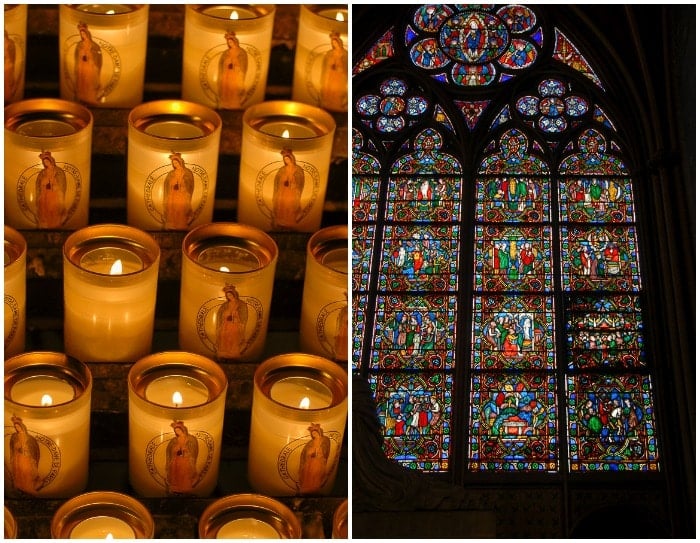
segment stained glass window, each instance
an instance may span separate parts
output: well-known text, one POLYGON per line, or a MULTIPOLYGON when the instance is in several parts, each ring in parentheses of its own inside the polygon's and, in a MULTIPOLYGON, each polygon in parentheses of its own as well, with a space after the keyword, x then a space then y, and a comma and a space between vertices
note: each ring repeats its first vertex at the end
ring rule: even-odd
POLYGON ((361 56, 354 69, 353 156, 353 284, 356 321, 352 369, 370 382, 387 457, 410 469, 427 472, 582 473, 597 471, 659 471, 652 370, 645 339, 645 301, 635 209, 635 181, 625 161, 625 142, 609 114, 599 105, 605 88, 589 62, 559 28, 549 28, 537 15, 537 7, 451 4, 417 6, 361 56))

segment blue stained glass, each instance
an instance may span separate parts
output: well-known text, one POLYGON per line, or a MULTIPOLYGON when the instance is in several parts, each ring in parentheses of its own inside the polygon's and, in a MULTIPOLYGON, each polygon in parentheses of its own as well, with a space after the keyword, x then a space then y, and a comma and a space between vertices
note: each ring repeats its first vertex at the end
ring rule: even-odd
POLYGON ((541 117, 538 121, 538 125, 541 130, 546 133, 559 133, 565 131, 567 127, 567 121, 562 117, 548 118, 550 117, 541 117))
POLYGON ((379 104, 381 100, 380 96, 372 95, 366 95, 359 98, 356 104, 357 106, 357 111, 361 114, 367 116, 371 116, 376 115, 379 111, 379 104))
POLYGON ((407 110, 408 115, 416 116, 421 115, 427 111, 428 103, 424 98, 417 96, 413 96, 408 99, 407 110))
POLYGON ((399 79, 394 78, 384 81, 380 86, 380 91, 382 95, 387 96, 392 95, 396 95, 400 96, 406 93, 407 87, 405 82, 399 79))
POLYGON ((527 116, 533 116, 538 114, 539 112, 538 106, 539 102, 539 98, 532 96, 525 96, 516 101, 516 108, 522 115, 527 116))
POLYGON ((401 130, 405 127, 405 120, 401 117, 391 117, 380 116, 376 122, 376 126, 377 130, 381 131, 386 133, 397 132, 401 130))
POLYGON ((577 96, 570 96, 565 99, 566 109, 566 113, 571 116, 574 117, 580 116, 584 114, 588 111, 588 105, 586 101, 581 98, 577 96))
POLYGON ((564 84, 560 81, 553 79, 548 79, 543 81, 539 84, 538 89, 539 93, 543 96, 562 96, 566 93, 566 88, 564 84))
POLYGON ((415 43, 411 48, 409 54, 412 61, 417 67, 425 69, 439 69, 449 64, 450 60, 441 50, 435 38, 428 38, 415 43))
POLYGON ((361 368, 363 340, 366 320, 367 295, 354 296, 352 305, 353 307, 353 326, 354 332, 352 335, 352 369, 356 371, 361 368))
POLYGON ((379 105, 379 109, 384 115, 391 116, 395 116, 403 112, 405 106, 405 102, 402 98, 394 96, 389 96, 381 101, 379 105))
POLYGON ((498 16, 504 21, 509 28, 511 32, 516 34, 528 32, 532 30, 536 24, 536 17, 533 11, 522 5, 510 5, 500 8, 497 12, 498 16))

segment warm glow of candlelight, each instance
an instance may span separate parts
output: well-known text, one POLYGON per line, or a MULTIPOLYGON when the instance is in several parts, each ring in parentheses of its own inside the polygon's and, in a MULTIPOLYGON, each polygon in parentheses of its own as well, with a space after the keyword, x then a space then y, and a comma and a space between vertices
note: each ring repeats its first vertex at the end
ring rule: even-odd
POLYGON ((44 394, 41 399, 41 406, 50 406, 54 403, 52 397, 48 394, 44 394))
POLYGON ((289 138, 290 136, 289 130, 285 129, 282 134, 282 137, 285 138, 289 138))
POLYGON ((336 20, 341 22, 345 20, 342 12, 338 11, 336 15, 336 20))
POLYGON ((238 12, 235 10, 231 11, 230 20, 238 20, 239 18, 238 12))
POLYGON ((107 536, 106 534, 105 539, 113 539, 113 535, 111 533, 107 533, 107 536))
POLYGON ((309 409, 310 405, 310 400, 308 397, 304 397, 300 402, 299 407, 301 409, 309 409))
POLYGON ((219 271, 224 272, 230 272, 230 269, 226 266, 221 266, 219 269, 219 271))
POLYGON ((175 406, 178 407, 183 403, 183 399, 181 394, 178 390, 173 393, 172 401, 175 406))
POLYGON ((118 258, 113 264, 110 270, 110 275, 121 275, 123 271, 122 261, 118 258))
MULTIPOLYGON (((116 13, 115 10, 111 9, 107 11, 106 12, 107 15, 112 15, 116 13)), ((111 534, 108 535, 111 536, 111 534)), ((112 538, 110 537, 109 537, 107 538, 112 538)))

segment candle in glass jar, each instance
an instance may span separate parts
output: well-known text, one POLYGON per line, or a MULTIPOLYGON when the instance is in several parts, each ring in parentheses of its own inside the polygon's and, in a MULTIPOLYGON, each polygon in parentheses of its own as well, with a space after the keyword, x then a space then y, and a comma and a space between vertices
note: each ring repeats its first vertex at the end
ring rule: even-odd
POLYGON ((4 59, 4 100, 5 104, 18 101, 24 98, 26 51, 27 17, 27 4, 4 4, 4 24, 5 36, 4 59))
POLYGON ((296 46, 292 99, 314 105, 330 111, 341 112, 347 111, 348 95, 348 5, 300 5, 298 35, 296 46))
POLYGON ((51 534, 54 539, 150 539, 154 537, 154 523, 151 515, 144 505, 134 498, 117 492, 107 491, 96 491, 82 494, 71 499, 62 504, 55 512, 51 524, 51 534))
POLYGON ((275 11, 275 5, 237 5, 187 5, 185 9, 185 20, 183 52, 182 98, 218 109, 243 109, 264 99, 268 71, 275 11))
POLYGON ((150 497, 183 496, 209 496, 217 485, 221 447, 227 379, 221 367, 209 358, 182 351, 155 353, 141 359, 132 366, 128 376, 129 398, 129 477, 131 485, 139 495, 150 497))
POLYGON ((10 510, 5 505, 4 510, 4 539, 17 539, 17 524, 15 519, 10 510))
POLYGON ((91 150, 93 119, 91 112, 80 104, 58 99, 39 98, 17 102, 5 108, 4 150, 6 159, 4 163, 5 183, 5 223, 19 229, 75 229, 88 225, 91 164, 91 150))
POLYGON ((212 222, 222 122, 218 114, 207 106, 178 100, 160 100, 142 104, 132 109, 129 115, 127 166, 127 221, 129 225, 148 230, 188 230, 200 224, 212 222))
POLYGON ((302 535, 301 525, 295 514, 285 505, 276 499, 258 494, 249 493, 231 495, 221 498, 210 504, 200 516, 199 525, 199 539, 300 539, 302 535))
POLYGON ((154 238, 145 232, 128 226, 104 224, 90 226, 77 231, 68 237, 64 245, 64 340, 66 353, 82 360, 94 362, 124 362, 133 361, 150 352, 153 332, 160 249, 154 238))
POLYGON ((278 255, 277 245, 269 235, 254 227, 233 223, 211 223, 192 230, 184 237, 181 281, 179 327, 179 348, 219 360, 246 362, 257 361, 263 353, 267 332, 274 279, 278 255))
POLYGON ((349 334, 348 305, 348 230, 346 225, 338 225, 324 228, 312 235, 307 245, 303 295, 300 324, 300 346, 302 351, 323 356, 339 362, 347 362, 349 334))
POLYGON ((331 115, 321 109, 311 105, 287 101, 268 101, 249 107, 243 115, 243 122, 238 201, 238 221, 268 231, 287 230, 305 232, 315 232, 320 227, 324 204, 334 136, 336 125, 331 115))
POLYGON ((87 484, 88 468, 92 375, 86 365, 61 353, 41 352, 29 352, 5 360, 5 392, 4 415, 6 432, 5 443, 5 494, 48 498, 61 498, 73 496, 84 489, 87 484))
POLYGON ((23 352, 25 348, 26 316, 26 266, 27 244, 23 236, 16 230, 5 225, 4 230, 4 357, 6 358, 23 352))
POLYGON ((63 99, 76 101, 92 107, 133 107, 142 102, 145 72, 149 5, 95 4, 59 4, 60 93, 63 99))
POLYGON ((273 357, 261 363, 255 374, 248 461, 248 478, 251 485, 257 492, 277 496, 329 494, 335 482, 347 415, 347 374, 339 365, 322 357, 299 353, 290 353, 273 357))

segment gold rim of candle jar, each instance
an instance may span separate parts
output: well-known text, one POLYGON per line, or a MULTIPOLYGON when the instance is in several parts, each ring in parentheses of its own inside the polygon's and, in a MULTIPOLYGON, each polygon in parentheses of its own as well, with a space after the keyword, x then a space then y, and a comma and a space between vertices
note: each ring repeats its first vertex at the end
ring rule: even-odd
POLYGON ((192 21, 200 26, 220 28, 222 30, 234 30, 243 31, 254 30, 267 20, 274 17, 276 8, 275 4, 228 4, 224 5, 204 4, 186 5, 186 17, 192 17, 192 21), (240 19, 230 19, 209 14, 203 13, 203 10, 213 7, 224 7, 234 9, 238 7, 243 8, 256 14, 256 18, 240 19))
POLYGON ((336 509, 333 516, 332 525, 332 539, 348 539, 348 501, 346 498, 336 509))
POLYGON ((156 100, 138 105, 131 110, 128 116, 129 136, 134 142, 151 147, 157 145, 167 151, 176 142, 179 150, 186 150, 188 145, 198 148, 208 138, 221 131, 222 120, 216 111, 209 107, 201 104, 182 100, 156 100), (202 131, 202 135, 184 138, 171 138, 147 133, 146 129, 153 124, 164 121, 177 121, 195 126, 202 131))
POLYGON ((82 138, 85 130, 91 129, 93 122, 93 116, 89 109, 77 103, 61 99, 47 98, 37 98, 19 101, 5 106, 5 137, 17 141, 22 141, 25 145, 43 147, 50 141, 53 147, 59 142, 67 143, 72 139, 82 138), (41 120, 52 120, 61 121, 72 126, 76 132, 60 136, 37 136, 21 134, 17 131, 26 123, 41 120))
POLYGON ((339 364, 321 356, 304 353, 287 353, 268 358, 259 365, 254 374, 254 386, 259 391, 271 410, 288 418, 296 419, 299 415, 305 420, 313 421, 317 415, 326 417, 328 413, 346 408, 348 384, 347 373, 339 364), (279 402, 273 399, 270 394, 272 386, 283 378, 296 377, 308 378, 321 383, 327 387, 331 394, 331 403, 327 406, 320 408, 306 408, 293 407, 279 402))
POLYGON ((154 535, 154 522, 150 512, 141 502, 125 494, 109 491, 95 491, 82 494, 71 499, 62 504, 56 511, 51 521, 51 534, 53 539, 67 539, 78 523, 96 516, 110 516, 126 522, 134 532, 137 539, 151 539, 154 535))
POLYGON ((154 238, 148 233, 137 228, 118 224, 103 224, 89 226, 76 231, 67 238, 63 248, 64 260, 67 262, 85 277, 95 278, 100 277, 102 285, 108 278, 111 285, 117 285, 131 281, 131 277, 144 273, 160 262, 160 247, 154 238), (143 267, 139 270, 132 272, 115 275, 97 272, 83 268, 80 264, 80 258, 86 251, 104 246, 109 243, 132 250, 142 261, 143 267))
MULTIPOLYGON (((60 10, 60 16, 69 16, 71 20, 83 22, 91 26, 98 26, 106 28, 122 26, 148 18, 148 4, 120 4, 131 9, 125 12, 111 14, 79 9, 77 6, 86 4, 59 4, 60 10)), ((100 5, 98 4, 87 4, 90 5, 100 5)))
POLYGON ((294 512, 281 502, 273 498, 255 493, 243 493, 223 497, 210 504, 204 511, 200 517, 198 528, 199 532, 199 538, 206 539, 215 539, 219 530, 228 522, 241 518, 255 518, 271 525, 279 534, 281 538, 294 539, 300 539, 302 535, 301 525, 294 512))
POLYGON ((23 235, 17 230, 7 225, 4 225, 4 249, 10 260, 10 261, 4 265, 5 270, 12 267, 19 262, 22 262, 26 260, 27 248, 27 242, 23 235))
POLYGON ((228 380, 221 366, 211 359, 201 355, 184 351, 167 351, 149 355, 137 361, 131 368, 128 374, 128 386, 138 399, 153 408, 163 410, 169 413, 175 410, 182 416, 194 416, 200 410, 206 410, 208 406, 218 401, 227 390, 228 380), (146 396, 146 390, 149 384, 158 378, 174 375, 194 378, 201 382, 207 389, 209 398, 206 402, 191 406, 176 408, 149 401, 146 396))
POLYGON ((276 263, 279 251, 276 243, 273 238, 263 231, 253 226, 237 223, 218 222, 201 225, 188 232, 183 240, 182 249, 183 255, 194 264, 208 274, 234 277, 240 275, 247 275, 256 273, 276 263), (232 246, 243 249, 255 255, 260 262, 259 268, 243 271, 221 271, 210 268, 200 262, 198 258, 204 250, 218 246, 232 246))
POLYGON ((279 149, 293 144, 293 150, 302 150, 318 148, 318 142, 326 139, 333 140, 336 127, 336 123, 333 117, 328 111, 312 105, 300 102, 284 100, 272 100, 250 106, 244 112, 242 120, 244 132, 244 137, 248 137, 264 146, 279 149), (300 138, 286 138, 266 133, 261 130, 267 122, 282 121, 284 120, 294 121, 306 126, 315 132, 316 136, 300 138))
MULTIPOLYGON (((323 228, 312 235, 307 244, 307 255, 311 257, 325 272, 338 281, 347 280, 348 272, 342 272, 332 268, 324 264, 322 258, 327 252, 326 247, 334 242, 345 241, 347 250, 348 234, 348 229, 347 225, 336 225, 323 228)), ((337 248, 332 245, 331 250, 337 248)))
POLYGON ((10 510, 4 505, 4 539, 17 539, 17 524, 15 519, 10 510))
POLYGON ((300 8, 300 21, 302 20, 312 28, 325 32, 336 32, 347 35, 348 31, 348 4, 336 4, 306 5, 302 4, 300 8), (325 11, 344 11, 345 21, 338 21, 337 19, 324 16, 317 13, 322 10, 325 11))
POLYGON ((17 413, 31 413, 33 417, 53 416, 58 409, 65 413, 81 408, 83 401, 90 401, 90 395, 93 381, 91 372, 88 366, 79 360, 62 353, 46 351, 39 351, 19 354, 6 360, 4 368, 4 386, 5 402, 11 405, 17 413), (59 378, 72 386, 75 395, 71 400, 46 406, 27 405, 12 400, 11 392, 14 385, 22 380, 34 376, 46 376, 59 378))

